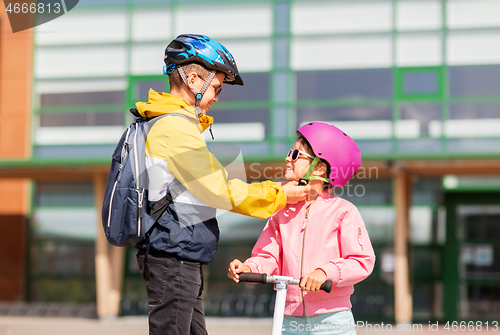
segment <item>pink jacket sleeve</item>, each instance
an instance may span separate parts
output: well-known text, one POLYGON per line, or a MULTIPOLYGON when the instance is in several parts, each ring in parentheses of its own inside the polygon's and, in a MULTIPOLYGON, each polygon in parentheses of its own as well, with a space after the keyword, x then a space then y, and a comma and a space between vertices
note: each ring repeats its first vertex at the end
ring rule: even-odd
POLYGON ((277 220, 274 214, 268 221, 254 247, 251 254, 253 256, 243 263, 249 266, 252 272, 257 273, 265 273, 268 275, 276 275, 280 274, 281 245, 281 237, 277 220))
POLYGON ((326 274, 328 279, 332 280, 334 286, 340 287, 353 285, 360 282, 369 276, 374 268, 375 260, 375 255, 363 220, 358 210, 354 206, 347 211, 340 224, 340 238, 339 240, 340 258, 332 259, 327 265, 320 267, 326 274))

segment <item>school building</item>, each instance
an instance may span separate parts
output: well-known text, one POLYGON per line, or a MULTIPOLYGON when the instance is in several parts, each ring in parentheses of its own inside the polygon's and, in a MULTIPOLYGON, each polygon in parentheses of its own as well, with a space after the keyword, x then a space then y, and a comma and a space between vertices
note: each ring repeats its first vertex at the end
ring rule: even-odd
MULTIPOLYGON (((353 202, 361 211, 377 255, 376 269, 368 279, 354 287, 353 310, 356 319, 398 322, 449 320, 493 320, 500 315, 500 52, 500 0, 263 0, 234 2, 227 0, 82 0, 70 12, 35 28, 12 33, 3 2, 0 6, 0 313, 14 313, 11 306, 26 306, 17 312, 26 314, 35 303, 41 316, 47 304, 92 304, 98 317, 147 313, 147 295, 135 261, 135 249, 110 248, 102 233, 100 210, 111 154, 124 129, 132 120, 128 110, 139 100, 146 101, 149 88, 168 92, 168 79, 162 75, 164 48, 180 33, 201 33, 220 41, 233 53, 245 83, 243 87, 224 86, 219 102, 212 108, 214 140, 205 137, 211 151, 226 164, 230 174, 251 181, 283 178, 284 157, 296 138, 295 129, 309 121, 331 122, 355 139, 363 154, 363 165, 355 180, 335 193, 353 202)), ((246 258, 266 221, 220 212, 221 240, 215 261, 205 268, 205 299, 207 316, 272 316, 273 288, 248 284, 236 285, 226 277, 229 260, 246 258)))

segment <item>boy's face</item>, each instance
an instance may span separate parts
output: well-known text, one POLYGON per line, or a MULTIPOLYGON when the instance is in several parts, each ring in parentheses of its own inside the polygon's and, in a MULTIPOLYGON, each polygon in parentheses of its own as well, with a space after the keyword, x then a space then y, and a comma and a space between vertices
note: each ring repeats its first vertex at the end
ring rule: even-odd
MULTIPOLYGON (((292 158, 289 156, 286 157, 286 164, 285 179, 289 181, 297 181, 305 175, 313 159, 308 157, 301 153, 295 161, 292 161, 292 158)), ((300 141, 296 141, 292 149, 298 149, 305 152, 305 148, 300 141)))
MULTIPOLYGON (((206 90, 200 103, 200 107, 204 115, 209 111, 212 104, 218 102, 217 92, 220 92, 225 76, 225 74, 221 72, 217 72, 206 90)), ((198 75, 193 84, 195 91, 199 92, 205 83, 205 81, 198 75)))

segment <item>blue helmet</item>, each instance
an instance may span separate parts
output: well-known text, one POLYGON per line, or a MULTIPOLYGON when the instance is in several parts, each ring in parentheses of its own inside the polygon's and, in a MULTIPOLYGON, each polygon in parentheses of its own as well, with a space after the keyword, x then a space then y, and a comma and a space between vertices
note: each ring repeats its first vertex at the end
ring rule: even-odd
POLYGON ((225 73, 224 83, 236 85, 243 85, 243 82, 232 54, 220 43, 204 35, 186 34, 177 36, 165 49, 165 55, 164 60, 166 65, 165 74, 169 75, 174 72, 178 65, 194 62, 198 63, 209 69, 219 71, 225 73))

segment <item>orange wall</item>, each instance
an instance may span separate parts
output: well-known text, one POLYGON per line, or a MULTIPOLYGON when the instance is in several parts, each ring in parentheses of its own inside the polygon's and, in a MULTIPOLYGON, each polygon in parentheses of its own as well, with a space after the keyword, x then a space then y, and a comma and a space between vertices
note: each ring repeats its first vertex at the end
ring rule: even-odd
MULTIPOLYGON (((8 19, 3 0, 0 4, 0 160, 7 159, 26 159, 30 157, 31 145, 30 135, 32 75, 33 43, 33 29, 31 29, 13 34, 8 19)), ((12 180, 10 181, 0 181, 0 215, 5 214, 26 214, 29 207, 27 181, 12 180)))
MULTIPOLYGON (((13 34, 8 19, 3 0, 0 4, 0 160, 12 159, 16 160, 29 159, 31 150, 30 130, 31 126, 32 65, 33 53, 33 29, 13 34)), ((6 300, 11 301, 22 300, 24 291, 27 225, 27 217, 29 209, 29 180, 0 180, 0 228, 4 233, 0 235, 0 300, 6 300)))

